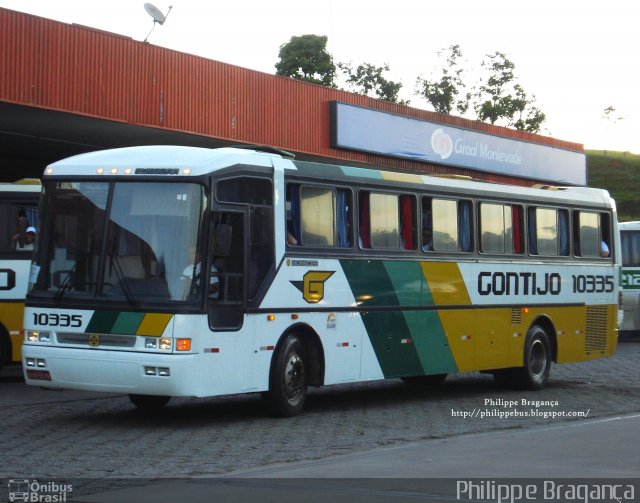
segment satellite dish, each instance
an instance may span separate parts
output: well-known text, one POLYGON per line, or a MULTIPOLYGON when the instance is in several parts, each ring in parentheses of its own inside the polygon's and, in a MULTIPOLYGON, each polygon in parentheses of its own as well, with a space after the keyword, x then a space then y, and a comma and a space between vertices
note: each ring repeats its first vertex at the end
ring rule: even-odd
MULTIPOLYGON (((154 23, 158 23, 161 25, 163 25, 167 17, 154 5, 150 3, 145 3, 144 8, 149 15, 154 19, 154 23)), ((171 7, 168 9, 171 10, 171 7)))
POLYGON ((168 11, 166 15, 161 12, 156 6, 150 3, 145 3, 144 8, 146 11, 154 20, 152 29, 151 30, 143 42, 146 42, 151 34, 155 28, 156 24, 163 25, 167 18, 172 8, 171 4, 168 11))

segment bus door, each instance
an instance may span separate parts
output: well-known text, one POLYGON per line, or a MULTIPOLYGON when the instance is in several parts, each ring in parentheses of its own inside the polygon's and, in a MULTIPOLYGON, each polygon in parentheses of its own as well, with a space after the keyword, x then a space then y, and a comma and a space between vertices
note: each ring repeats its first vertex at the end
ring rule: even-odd
POLYGON ((212 330, 238 330, 242 327, 245 308, 246 289, 245 272, 246 268, 245 253, 245 211, 230 211, 225 210, 214 212, 211 224, 210 261, 210 272, 207 296, 209 323, 212 330))

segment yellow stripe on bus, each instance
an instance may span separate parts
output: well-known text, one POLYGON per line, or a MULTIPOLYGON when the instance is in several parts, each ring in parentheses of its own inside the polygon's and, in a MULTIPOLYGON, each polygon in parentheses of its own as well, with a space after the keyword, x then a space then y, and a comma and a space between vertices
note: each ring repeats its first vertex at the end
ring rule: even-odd
POLYGON ((405 173, 391 172, 387 172, 381 171, 380 173, 384 180, 411 183, 418 184, 422 184, 423 181, 420 175, 409 174, 405 173))
POLYGON ((452 262, 422 262, 421 265, 424 277, 427 282, 435 306, 454 305, 470 305, 471 303, 465 284, 457 264, 452 262))
MULTIPOLYGON (((471 302, 463 279, 457 264, 450 262, 422 262, 421 266, 424 276, 429 288, 433 303, 436 307, 449 306, 470 306, 471 302)), ((474 368, 475 361, 474 340, 471 336, 475 328, 475 321, 474 310, 464 309, 460 310, 456 309, 446 310, 438 310, 438 315, 450 348, 459 371, 467 371, 474 368)))
POLYGON ((163 333, 172 317, 172 314, 152 313, 146 313, 135 334, 137 335, 153 336, 160 337, 163 333))

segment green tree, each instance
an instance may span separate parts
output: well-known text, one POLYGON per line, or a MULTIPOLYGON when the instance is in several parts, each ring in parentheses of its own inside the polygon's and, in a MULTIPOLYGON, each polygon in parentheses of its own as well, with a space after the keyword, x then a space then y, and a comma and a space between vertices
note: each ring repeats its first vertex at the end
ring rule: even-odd
POLYGON ((514 72, 515 66, 513 62, 509 60, 505 54, 497 51, 493 54, 486 55, 488 59, 482 62, 482 67, 488 74, 485 80, 481 80, 478 90, 473 96, 473 106, 478 120, 495 124, 499 121, 517 129, 534 133, 539 132, 542 124, 546 119, 546 115, 541 110, 534 106, 535 96, 530 99, 522 87, 516 80, 514 72))
POLYGON ((439 76, 429 79, 419 76, 416 82, 416 94, 425 98, 437 112, 449 114, 455 109, 458 113, 462 114, 466 113, 469 107, 469 93, 465 93, 465 85, 462 78, 463 74, 463 69, 458 61, 463 57, 460 47, 457 43, 444 50, 438 52, 439 58, 446 57, 445 64, 439 73, 439 76))
POLYGON ((279 59, 275 66, 277 75, 289 77, 300 80, 329 87, 335 87, 336 67, 331 56, 326 49, 328 37, 310 34, 298 36, 292 36, 290 41, 280 46, 279 59))
POLYGON ((390 71, 389 67, 386 63, 382 66, 378 66, 368 63, 363 63, 359 65, 354 69, 351 63, 338 63, 337 66, 344 75, 348 86, 348 91, 355 92, 363 95, 377 98, 399 104, 408 105, 409 101, 401 100, 398 95, 402 87, 402 83, 389 80, 384 77, 384 73, 390 71))

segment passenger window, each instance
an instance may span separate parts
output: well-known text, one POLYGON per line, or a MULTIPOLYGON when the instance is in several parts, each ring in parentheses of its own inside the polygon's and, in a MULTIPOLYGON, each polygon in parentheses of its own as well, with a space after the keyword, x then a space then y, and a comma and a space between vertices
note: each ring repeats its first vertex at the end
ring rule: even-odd
POLYGON ((327 246, 350 247, 352 243, 352 223, 353 219, 352 210, 352 195, 350 190, 342 188, 331 188, 316 186, 289 184, 287 188, 286 209, 286 230, 288 246, 327 246))
POLYGON ((32 252, 36 235, 39 231, 38 213, 37 204, 30 205, 7 201, 0 204, 0 220, 7 232, 0 236, 0 252, 24 251, 30 253, 32 252))
POLYGON ((399 249, 399 227, 398 196, 389 194, 371 193, 369 198, 370 208, 370 232, 371 248, 375 248, 399 249))
MULTIPOLYGON (((529 251, 531 255, 550 256, 556 256, 567 253, 568 241, 568 229, 562 229, 559 232, 559 214, 565 213, 564 210, 559 210, 548 208, 544 208, 530 207, 528 211, 529 251)), ((562 216, 562 221, 566 218, 562 216)), ((566 227, 563 223, 562 227, 566 227)))
POLYGON ((216 196, 219 201, 226 202, 256 205, 267 206, 271 206, 273 190, 270 180, 256 177, 239 177, 219 181, 217 185, 216 196))
POLYGON ((432 199, 433 230, 433 245, 435 251, 458 251, 458 231, 457 202, 452 200, 432 199))
POLYGON ((332 189, 320 187, 302 186, 300 192, 301 224, 301 233, 302 243, 306 246, 333 246, 335 233, 334 220, 334 193, 332 189))
POLYGON ((486 253, 509 254, 521 254, 523 249, 522 220, 522 207, 515 205, 506 205, 490 203, 482 203, 480 206, 480 245, 482 252, 486 253))
POLYGON ((421 244, 422 250, 426 252, 433 251, 457 251, 469 252, 473 251, 472 224, 472 202, 467 200, 460 201, 423 197, 421 207, 421 224, 422 234, 421 244))
POLYGON ((504 254, 513 252, 513 237, 512 214, 511 207, 507 205, 483 203, 480 206, 480 243, 481 251, 485 253, 491 253, 504 254))
POLYGON ((574 248, 576 255, 584 257, 595 257, 608 258, 611 254, 611 230, 609 215, 602 213, 580 211, 574 213, 574 248))

